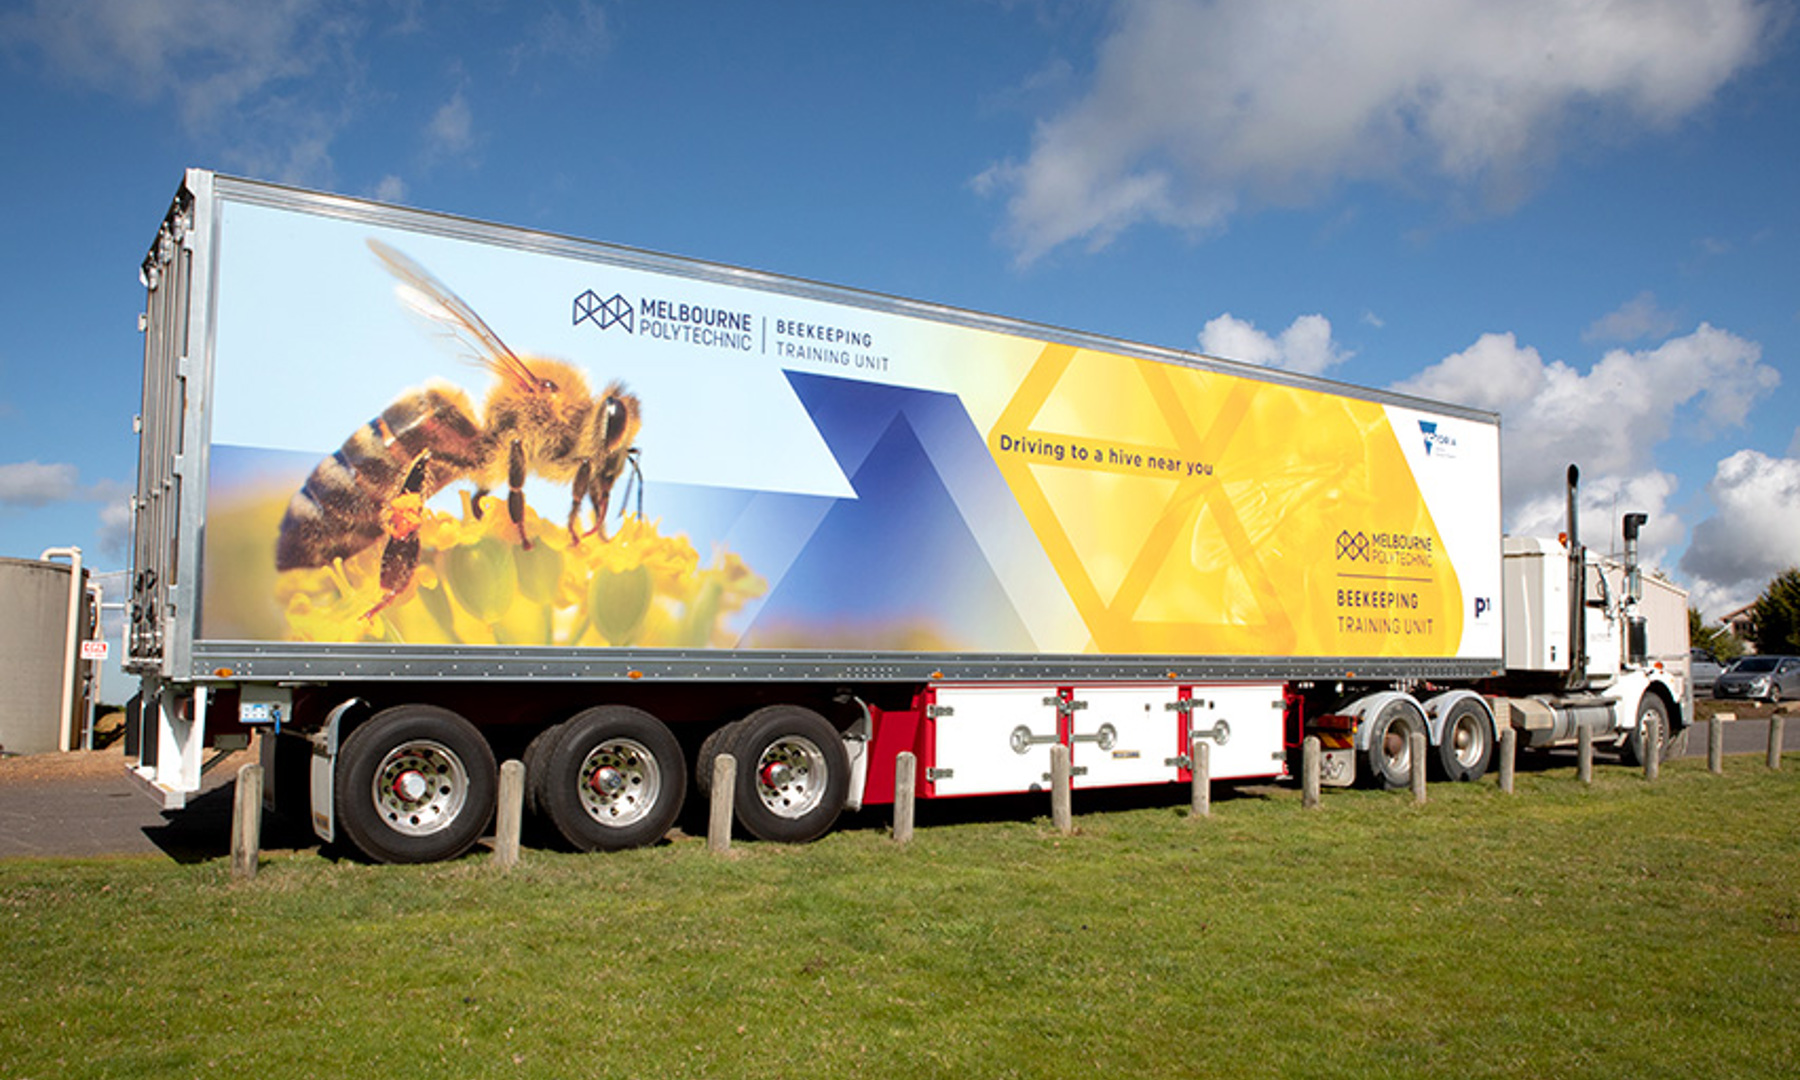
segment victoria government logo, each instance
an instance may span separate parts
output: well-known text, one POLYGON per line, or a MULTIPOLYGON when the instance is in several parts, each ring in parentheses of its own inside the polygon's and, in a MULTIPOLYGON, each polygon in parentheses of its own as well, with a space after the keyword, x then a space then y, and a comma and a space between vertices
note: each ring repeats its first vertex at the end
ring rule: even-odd
POLYGON ((1457 440, 1446 432, 1440 430, 1440 422, 1420 420, 1418 425, 1424 444, 1425 453, 1428 458, 1433 457, 1441 460, 1457 457, 1457 440))

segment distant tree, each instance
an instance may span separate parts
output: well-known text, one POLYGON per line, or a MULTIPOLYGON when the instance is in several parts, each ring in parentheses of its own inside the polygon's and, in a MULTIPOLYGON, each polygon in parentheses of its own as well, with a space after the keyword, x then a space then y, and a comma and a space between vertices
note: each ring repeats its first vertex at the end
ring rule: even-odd
POLYGON ((1753 606, 1751 616, 1751 637, 1760 653, 1800 654, 1800 568, 1790 568, 1772 580, 1753 606))
POLYGON ((1744 643, 1727 628, 1721 625, 1706 626, 1700 610, 1689 606, 1690 643, 1695 647, 1704 649, 1721 662, 1728 663, 1743 655, 1745 648, 1744 643))

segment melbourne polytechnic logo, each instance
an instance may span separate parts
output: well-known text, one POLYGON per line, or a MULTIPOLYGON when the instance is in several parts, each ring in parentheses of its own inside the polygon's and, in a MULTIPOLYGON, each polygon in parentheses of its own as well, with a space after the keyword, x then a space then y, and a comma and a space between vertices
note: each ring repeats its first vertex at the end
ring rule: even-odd
POLYGON ((1435 457, 1442 459, 1456 457, 1457 441, 1447 433, 1439 431, 1439 422, 1419 420, 1418 425, 1422 436, 1427 457, 1435 457))
POLYGON ((632 304, 619 293, 603 301, 593 290, 586 290, 573 300, 573 324, 578 326, 585 322, 592 322, 600 331, 616 325, 621 327, 628 333, 634 332, 632 304))
POLYGON ((1369 560, 1369 538, 1360 531, 1353 533, 1346 530, 1339 533, 1336 543, 1337 559, 1342 560, 1369 560))

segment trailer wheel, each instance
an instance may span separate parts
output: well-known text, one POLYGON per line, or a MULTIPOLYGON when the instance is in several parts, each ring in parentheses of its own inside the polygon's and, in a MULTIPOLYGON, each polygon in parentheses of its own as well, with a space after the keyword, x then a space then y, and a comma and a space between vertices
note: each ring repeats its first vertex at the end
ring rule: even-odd
POLYGON ((1371 723, 1366 748, 1362 751, 1361 772, 1369 784, 1387 790, 1397 790, 1410 787, 1412 767, 1410 737, 1413 732, 1424 730, 1419 725, 1419 714, 1406 700, 1394 699, 1384 705, 1371 723))
POLYGON ((1481 779, 1489 768, 1494 748, 1493 727, 1484 709, 1472 698, 1464 697, 1455 702, 1443 722, 1439 742, 1436 748, 1436 764, 1445 779, 1455 782, 1472 782, 1481 779))
POLYGON ((728 746, 738 761, 734 806, 737 818, 752 836, 766 841, 804 843, 821 837, 835 822, 844 806, 850 773, 841 735, 819 713, 797 706, 779 705, 763 708, 741 721, 728 746))
POLYGON ((732 749, 733 741, 742 726, 742 720, 721 726, 710 733, 703 740, 696 757, 694 781, 696 788, 703 797, 710 797, 713 770, 717 757, 736 752, 732 749))
POLYGON ((687 783, 685 759, 678 740, 662 722, 647 712, 626 706, 601 706, 582 712, 567 722, 560 737, 546 749, 541 803, 560 835, 580 851, 616 850, 653 844, 665 835, 682 808, 687 783))
POLYGON ((1646 693, 1639 705, 1636 726, 1628 733, 1623 746, 1623 756, 1627 764, 1642 767, 1652 752, 1660 752, 1665 760, 1668 756, 1672 738, 1669 728, 1668 711, 1662 699, 1653 693, 1646 693), (1657 748, 1649 748, 1646 744, 1647 720, 1653 718, 1660 735, 1657 748))
POLYGON ((491 749, 474 725, 454 712, 434 706, 404 705, 382 711, 352 732, 342 745, 337 766, 336 816, 350 842, 369 858, 386 863, 420 863, 454 858, 470 849, 492 818, 497 794, 497 770, 491 749))
POLYGON ((542 797, 544 776, 551 750, 565 732, 566 724, 556 724, 545 728, 530 740, 521 758, 525 768, 525 808, 531 815, 542 816, 548 813, 542 797))

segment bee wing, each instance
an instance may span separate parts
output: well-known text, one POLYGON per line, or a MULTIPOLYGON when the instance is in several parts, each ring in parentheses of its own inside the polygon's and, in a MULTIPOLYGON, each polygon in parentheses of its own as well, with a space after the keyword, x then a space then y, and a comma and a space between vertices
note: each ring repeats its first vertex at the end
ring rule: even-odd
POLYGON ((531 393, 539 388, 539 381, 529 368, 464 300, 411 258, 380 240, 369 238, 366 243, 397 280, 396 293, 407 307, 430 321, 468 353, 473 361, 531 393))

